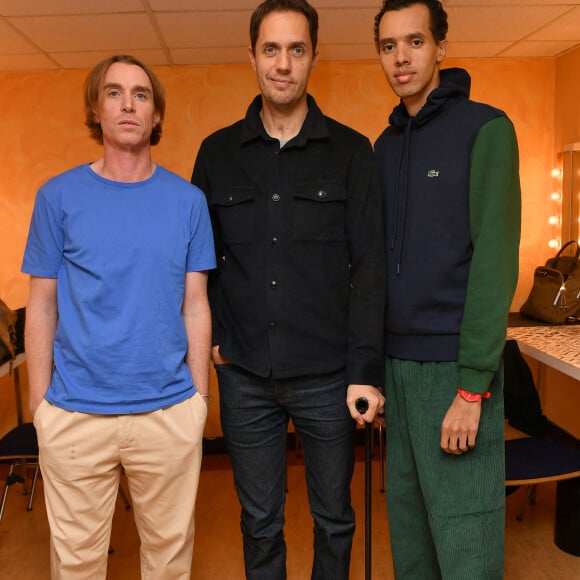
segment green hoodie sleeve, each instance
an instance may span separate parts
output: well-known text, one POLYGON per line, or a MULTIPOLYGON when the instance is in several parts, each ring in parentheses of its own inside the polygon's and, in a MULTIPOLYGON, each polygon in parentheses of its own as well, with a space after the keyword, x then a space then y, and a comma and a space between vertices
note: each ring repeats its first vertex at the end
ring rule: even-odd
POLYGON ((473 255, 470 269, 465 307, 460 336, 459 357, 459 386, 471 392, 482 393, 487 391, 492 378, 499 367, 502 352, 506 337, 507 317, 517 282, 519 246, 521 221, 521 201, 518 148, 514 127, 507 117, 502 116, 486 123, 479 131, 472 150, 470 162, 470 220, 473 255))

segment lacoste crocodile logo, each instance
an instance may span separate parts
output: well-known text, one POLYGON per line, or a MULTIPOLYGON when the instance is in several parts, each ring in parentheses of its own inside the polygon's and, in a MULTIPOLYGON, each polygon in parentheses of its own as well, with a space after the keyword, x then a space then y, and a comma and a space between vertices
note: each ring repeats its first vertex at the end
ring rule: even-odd
POLYGON ((430 178, 438 177, 439 175, 439 171, 433 169, 429 171, 427 175, 428 175, 429 179, 430 178))

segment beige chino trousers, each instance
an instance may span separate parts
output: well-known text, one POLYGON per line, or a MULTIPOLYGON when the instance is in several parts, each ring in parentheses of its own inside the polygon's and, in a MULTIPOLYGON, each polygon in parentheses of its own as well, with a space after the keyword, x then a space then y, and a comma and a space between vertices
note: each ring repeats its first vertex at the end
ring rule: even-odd
POLYGON ((38 436, 46 505, 51 533, 51 579, 56 580, 105 579, 112 520, 121 472, 125 469, 141 545, 140 550, 141 578, 149 580, 190 579, 194 534, 194 512, 201 465, 203 431, 207 415, 207 405, 198 393, 183 402, 154 412, 129 415, 95 415, 63 410, 43 400, 35 413, 34 422, 38 436))

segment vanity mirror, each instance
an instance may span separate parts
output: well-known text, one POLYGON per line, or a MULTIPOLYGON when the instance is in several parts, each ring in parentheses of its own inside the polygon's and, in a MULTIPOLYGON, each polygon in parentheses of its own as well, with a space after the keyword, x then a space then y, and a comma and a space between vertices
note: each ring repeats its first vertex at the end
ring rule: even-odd
POLYGON ((565 146, 562 155, 562 216, 561 221, 562 229, 561 236, 562 241, 574 239, 580 241, 580 142, 565 146))

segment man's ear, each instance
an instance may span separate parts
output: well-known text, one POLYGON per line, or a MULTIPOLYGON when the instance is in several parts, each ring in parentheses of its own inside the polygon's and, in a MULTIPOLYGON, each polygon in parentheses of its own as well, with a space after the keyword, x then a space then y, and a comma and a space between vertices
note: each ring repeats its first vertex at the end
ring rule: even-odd
POLYGON ((256 70, 255 58, 253 50, 251 46, 249 46, 248 49, 248 54, 250 62, 254 70, 256 70))
POLYGON ((317 64, 319 55, 318 49, 314 54, 312 64, 310 69, 311 73, 315 68, 317 64))
POLYGON ((446 56, 446 54, 448 47, 448 40, 444 40, 439 43, 438 48, 437 62, 440 63, 443 61, 446 56))

